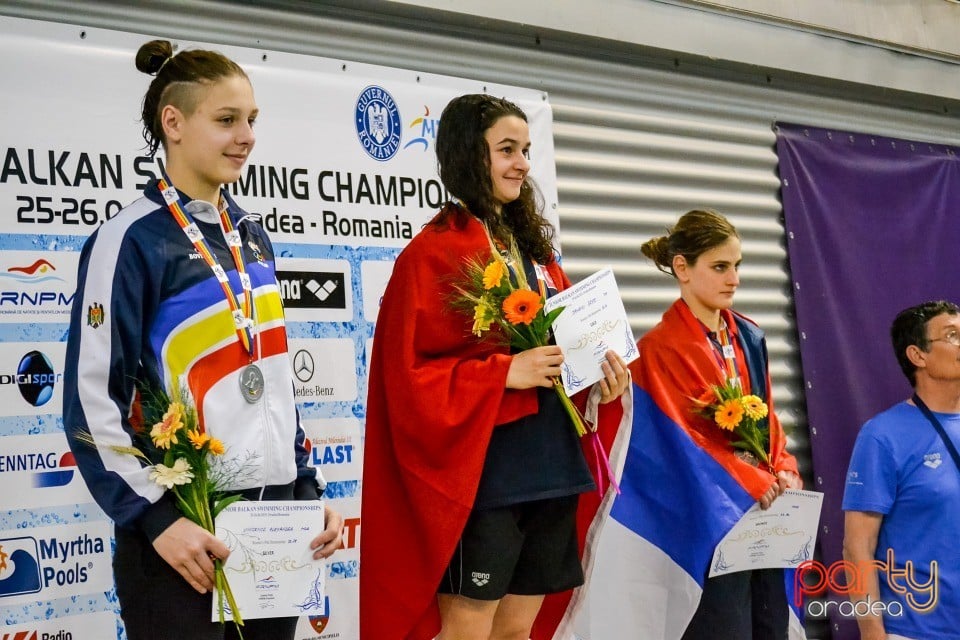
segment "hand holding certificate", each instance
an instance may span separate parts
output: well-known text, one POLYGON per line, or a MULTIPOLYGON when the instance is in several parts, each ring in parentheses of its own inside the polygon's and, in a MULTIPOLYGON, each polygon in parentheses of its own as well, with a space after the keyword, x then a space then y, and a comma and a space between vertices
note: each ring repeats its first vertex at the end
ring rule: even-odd
MULTIPOLYGON (((230 554, 224 565, 239 611, 244 619, 321 615, 326 612, 325 597, 326 561, 313 559, 314 550, 309 547, 319 523, 324 523, 324 506, 322 501, 276 501, 252 502, 241 501, 233 504, 220 513, 216 520, 216 534, 230 547, 230 554)), ((218 620, 217 594, 214 594, 214 620, 218 620)))
POLYGON ((761 510, 758 503, 753 505, 717 546, 714 552, 709 577, 746 570, 768 568, 790 568, 812 558, 823 497, 823 493, 800 490, 787 490, 766 510, 761 510))
POLYGON ((572 395, 604 378, 601 365, 608 350, 616 351, 628 364, 639 356, 634 337, 611 268, 605 268, 547 300, 544 311, 549 312, 559 307, 565 308, 554 322, 552 327, 557 345, 561 347, 564 355, 561 378, 568 394, 572 395))

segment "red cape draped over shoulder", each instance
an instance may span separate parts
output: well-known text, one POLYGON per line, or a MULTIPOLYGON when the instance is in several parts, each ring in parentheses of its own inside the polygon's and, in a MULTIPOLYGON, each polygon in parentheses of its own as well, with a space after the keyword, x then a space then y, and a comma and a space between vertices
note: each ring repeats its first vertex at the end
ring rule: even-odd
MULTIPOLYGON (((718 364, 716 352, 709 342, 702 326, 682 298, 676 301, 664 314, 661 322, 643 336, 639 343, 640 358, 631 364, 634 381, 654 397, 660 409, 676 423, 683 426, 693 440, 727 470, 756 500, 772 485, 773 479, 769 472, 739 459, 729 443, 729 436, 708 419, 695 414, 692 409, 692 399, 698 398, 712 385, 723 384, 723 372, 718 364)), ((738 359, 750 363, 749 376, 741 376, 746 384, 755 379, 753 392, 761 394, 769 408, 770 462, 776 472, 788 470, 798 474, 797 461, 786 449, 786 437, 774 410, 765 344, 762 332, 751 319, 730 310, 723 310, 724 319, 733 336, 738 359)))
MULTIPOLYGON (((450 204, 399 254, 381 303, 372 349, 367 403, 361 512, 360 633, 362 640, 431 640, 441 631, 436 592, 472 508, 493 428, 538 411, 536 389, 505 389, 511 358, 507 347, 471 335, 472 317, 450 307, 452 284, 461 276, 465 258, 489 259, 489 244, 483 225, 462 209, 450 204)), ((554 260, 545 267, 559 290, 568 287, 570 282, 554 260)), ((619 424, 619 413, 612 422, 601 413, 600 424, 619 424)), ((609 447, 610 435, 604 431, 602 439, 609 447)))

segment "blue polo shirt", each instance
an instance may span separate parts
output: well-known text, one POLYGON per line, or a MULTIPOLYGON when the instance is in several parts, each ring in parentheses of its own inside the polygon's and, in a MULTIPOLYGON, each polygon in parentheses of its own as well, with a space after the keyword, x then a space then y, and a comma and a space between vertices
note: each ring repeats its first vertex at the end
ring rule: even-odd
MULTIPOLYGON (((913 638, 936 638, 940 640, 960 640, 960 552, 956 549, 960 536, 960 473, 937 432, 916 406, 903 401, 866 422, 857 437, 849 466, 842 507, 846 511, 876 512, 883 515, 875 558, 886 566, 889 549, 893 555, 894 586, 906 587, 906 593, 897 593, 889 584, 890 569, 878 568, 881 600, 888 605, 884 621, 886 632, 913 638), (903 615, 890 615, 901 610, 903 615)), ((934 413, 955 445, 960 445, 960 414, 934 413)))

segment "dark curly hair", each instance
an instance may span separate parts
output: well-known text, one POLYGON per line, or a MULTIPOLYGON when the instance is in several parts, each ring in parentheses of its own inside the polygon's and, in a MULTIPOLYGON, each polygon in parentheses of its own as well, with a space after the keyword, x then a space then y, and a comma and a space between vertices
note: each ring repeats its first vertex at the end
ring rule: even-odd
POLYGON ((153 40, 142 45, 136 55, 135 62, 137 69, 154 77, 143 99, 142 110, 143 134, 150 156, 154 155, 161 144, 165 143, 160 114, 165 105, 173 105, 189 116, 200 102, 199 86, 217 81, 224 78, 237 76, 248 79, 247 75, 239 65, 218 52, 202 50, 187 50, 174 55, 174 46, 167 40, 153 40))
MULTIPOLYGON (((529 175, 524 181, 518 199, 500 206, 494 198, 492 179, 490 173, 490 151, 484 133, 504 116, 515 116, 527 121, 526 114, 515 104, 505 99, 482 94, 468 94, 453 99, 442 112, 437 132, 436 149, 440 178, 448 192, 460 199, 471 213, 485 223, 496 238, 506 242, 512 236, 523 253, 542 263, 552 261, 554 228, 543 216, 543 198, 529 175)), ((445 215, 437 220, 440 225, 446 221, 445 215)))

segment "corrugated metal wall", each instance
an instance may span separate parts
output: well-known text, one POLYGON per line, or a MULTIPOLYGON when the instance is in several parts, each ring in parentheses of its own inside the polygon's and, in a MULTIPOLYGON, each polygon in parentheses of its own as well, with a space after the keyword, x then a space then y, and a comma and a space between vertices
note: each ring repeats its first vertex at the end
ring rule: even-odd
POLYGON ((62 1, 0 3, 0 13, 170 37, 324 56, 537 88, 546 92, 553 107, 562 237, 566 268, 575 280, 608 263, 614 267, 637 336, 651 327, 677 294, 673 281, 642 259, 638 247, 690 208, 708 206, 726 213, 742 233, 744 261, 736 308, 756 319, 768 335, 778 412, 790 432, 791 446, 810 478, 808 428, 803 411, 803 387, 786 254, 772 124, 781 120, 955 144, 960 142, 957 116, 929 112, 930 102, 921 96, 884 95, 865 87, 827 87, 813 79, 771 77, 755 69, 731 69, 718 62, 673 60, 668 52, 627 51, 610 43, 570 41, 551 35, 540 38, 516 25, 490 24, 471 26, 440 15, 394 15, 296 1, 249 4, 208 2, 139 4, 134 2, 77 3, 62 1), (841 91, 847 98, 826 96, 833 91, 841 91))

